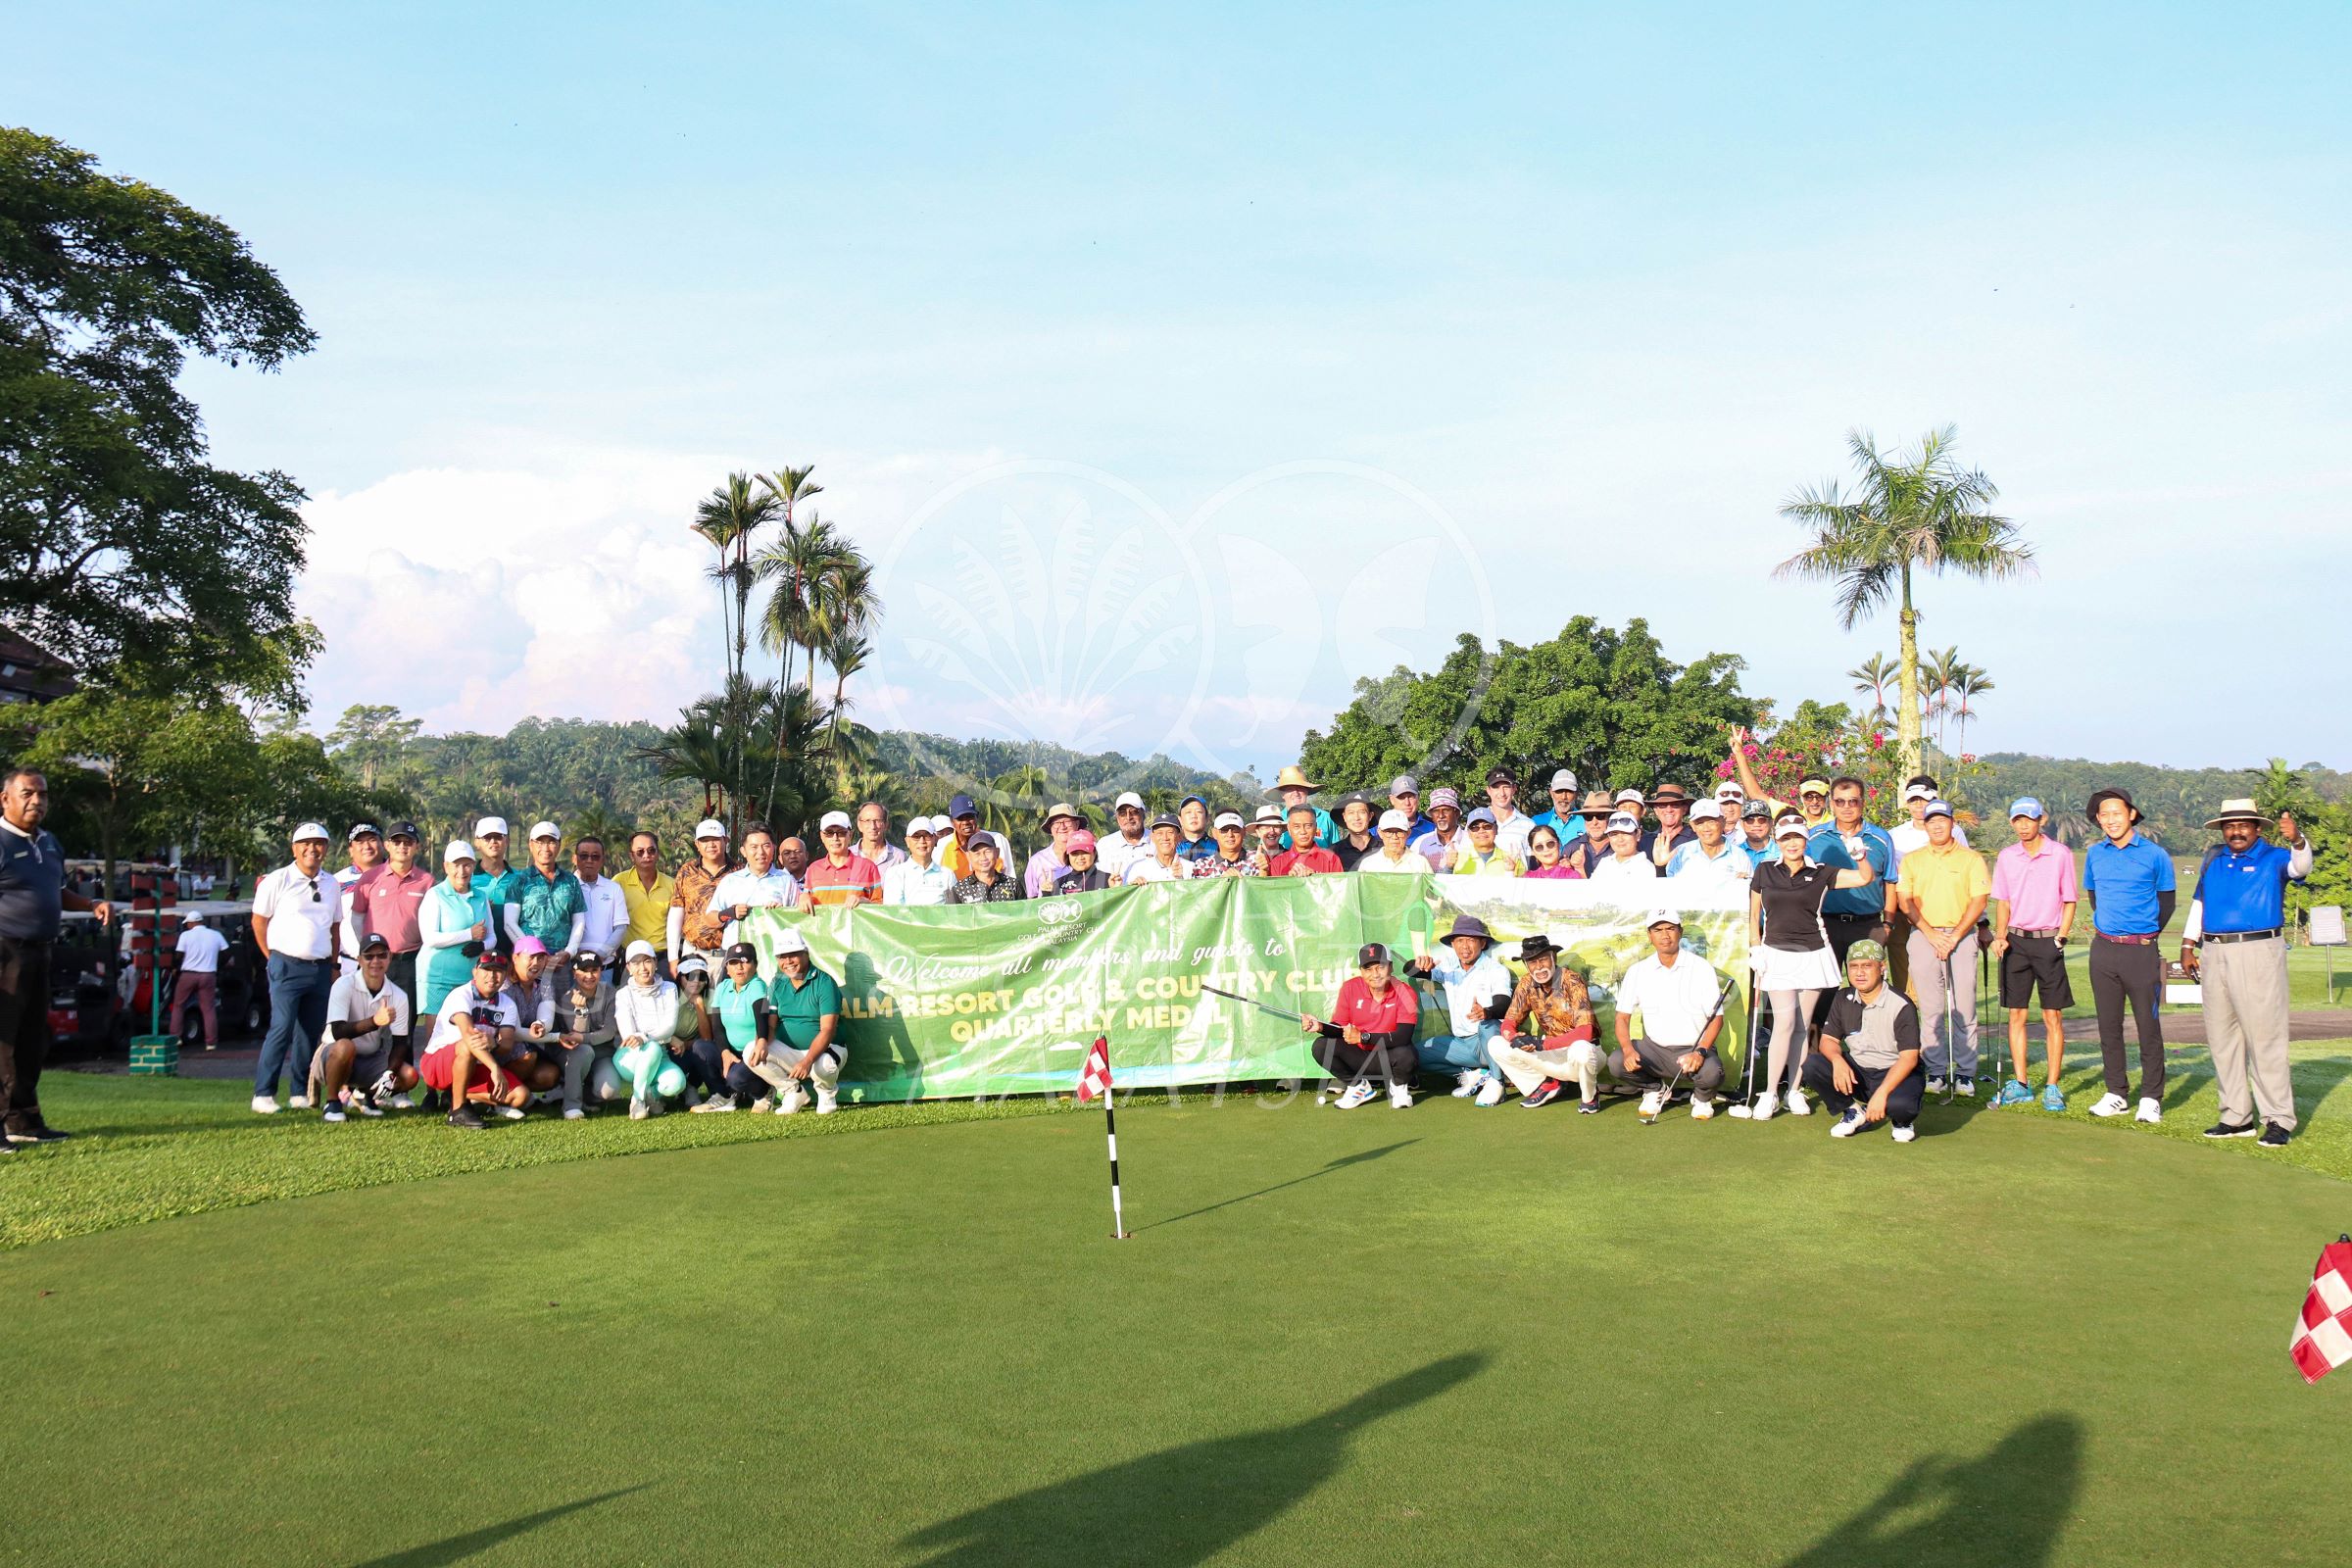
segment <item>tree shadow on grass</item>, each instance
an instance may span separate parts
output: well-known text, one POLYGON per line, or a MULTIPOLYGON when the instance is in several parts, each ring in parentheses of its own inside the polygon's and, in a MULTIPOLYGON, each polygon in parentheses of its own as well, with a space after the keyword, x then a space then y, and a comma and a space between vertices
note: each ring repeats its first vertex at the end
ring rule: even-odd
POLYGON ((2073 1415, 2043 1415, 2016 1429, 1984 1455, 1960 1461, 1936 1454, 1917 1460, 1865 1508, 1786 1564, 1788 1568, 1957 1568, 1964 1565, 2033 1568, 2049 1560, 2065 1526, 2080 1484, 2084 1430, 2073 1415))
POLYGON ((367 1560, 356 1568, 434 1568, 458 1562, 568 1514, 643 1490, 647 1483, 579 1499, 497 1524, 367 1560))
POLYGON ((1171 1447, 1005 1498, 909 1534, 900 1544, 910 1550, 932 1550, 928 1565, 1022 1564, 1024 1568, 1108 1568, 1108 1564, 1178 1568, 1205 1561, 1288 1511, 1339 1472, 1356 1434, 1376 1421, 1448 1391, 1480 1371, 1489 1359, 1483 1351, 1439 1360, 1386 1382, 1341 1406, 1289 1425, 1171 1447))
POLYGON ((1137 1227, 1138 1232, 1175 1223, 1256 1199, 1356 1165, 1376 1159, 1420 1141, 1412 1137, 1393 1144, 1336 1157, 1320 1168, 1282 1182, 1173 1216, 1137 1227))

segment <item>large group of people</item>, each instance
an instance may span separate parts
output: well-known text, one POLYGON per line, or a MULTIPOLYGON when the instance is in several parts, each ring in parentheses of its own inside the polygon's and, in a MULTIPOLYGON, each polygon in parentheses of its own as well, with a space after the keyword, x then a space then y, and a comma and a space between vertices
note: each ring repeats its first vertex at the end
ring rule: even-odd
MULTIPOLYGON (((1539 1107, 1574 1087, 1581 1110, 1597 1110, 1604 1078, 1641 1095, 1648 1117, 1687 1092, 1693 1117, 1710 1119, 1727 1081, 1716 1047, 1740 986, 1683 943, 1676 891, 1746 892, 1753 1049, 1734 1117, 1762 1121, 1828 1103, 1842 1137, 1884 1120, 1906 1142, 1925 1095, 1976 1096, 1978 944, 1996 967, 2010 1054, 1995 1102, 2063 1110, 2064 1013, 2074 1004, 2064 959, 2083 900, 2093 907, 2089 969, 2106 1089, 2091 1114, 2163 1118, 2160 937, 2176 911, 2174 859, 2144 836, 2128 791, 2100 790, 2085 808, 2098 838, 2080 858, 2053 836, 2039 800, 2013 803, 2009 843, 1988 869, 1930 776, 1906 781, 1907 822, 1890 831, 1865 821, 1866 785, 1852 777, 1803 780, 1792 804, 1764 797, 1736 746, 1733 772, 1705 797, 1673 785, 1585 792, 1566 768, 1549 775, 1549 808, 1526 815, 1511 771, 1496 767, 1467 813, 1455 789, 1394 778, 1384 808, 1355 793, 1325 808, 1303 770, 1284 768, 1270 803, 1248 820, 1195 796, 1153 818, 1134 792, 1119 795, 1101 838, 1066 802, 1044 814, 1045 843, 1022 863, 964 794, 894 838, 880 804, 820 817, 816 848, 754 822, 732 843, 725 823, 705 819, 673 871, 656 833, 630 835, 626 868, 609 873, 607 844, 539 820, 514 863, 507 820, 487 814, 443 847, 435 878, 415 823, 353 824, 335 870, 324 824, 301 824, 286 863, 257 880, 250 924, 266 966, 270 1017, 252 1084, 254 1112, 315 1107, 329 1122, 424 1106, 470 1130, 542 1104, 571 1119, 623 1100, 637 1118, 668 1109, 833 1113, 847 1060, 838 985, 789 932, 766 975, 741 927, 756 909, 1000 903, 1221 876, 1425 873, 1588 879, 1619 908, 1645 909, 1650 952, 1614 983, 1614 1040, 1597 1038, 1591 984, 1540 934, 1506 961, 1477 919, 1458 920, 1438 953, 1399 966, 1374 942, 1324 1015, 1302 1022, 1345 1108, 1387 1095, 1400 1108, 1430 1076, 1487 1107, 1516 1093, 1539 1107), (2028 1054, 2036 1009, 2046 1038, 2038 1097, 2028 1054), (2123 1025, 2135 1022, 2141 1081, 2132 1098, 2123 1025), (1444 1022, 1421 1028, 1421 987, 1444 1022)), ((2210 825, 2224 836, 2200 869, 2179 955, 2202 982, 2223 1115, 2207 1135, 2284 1145, 2298 1125, 2287 1068, 2284 888, 2310 872, 2312 849, 2290 814, 2272 843, 2251 801, 2230 801, 2210 825)), ((53 1138, 37 1107, 38 1065, 46 1050, 46 951, 64 907, 111 911, 66 886, 39 773, 15 770, 0 805, 0 1079, 9 1147, 53 1138)), ((193 919, 179 946, 189 973, 210 973, 222 940, 193 919)))

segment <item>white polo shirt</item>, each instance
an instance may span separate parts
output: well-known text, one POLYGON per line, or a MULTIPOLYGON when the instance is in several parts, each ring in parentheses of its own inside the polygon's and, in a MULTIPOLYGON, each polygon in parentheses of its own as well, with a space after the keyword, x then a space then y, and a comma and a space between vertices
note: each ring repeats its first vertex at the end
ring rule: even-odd
POLYGON ((344 911, 345 889, 333 874, 322 869, 315 876, 307 876, 290 863, 262 878, 256 888, 252 908, 255 915, 264 918, 267 944, 270 954, 303 959, 325 959, 334 952, 334 936, 344 911))
POLYGON ((1131 844, 1120 831, 1114 831, 1098 839, 1097 864, 1114 884, 1124 882, 1126 872, 1138 858, 1150 858, 1152 853, 1149 835, 1131 844))
POLYGON ((579 883, 585 907, 581 945, 600 954, 610 961, 618 958, 617 945, 629 924, 626 897, 618 883, 612 876, 600 876, 592 883, 581 877, 579 883))
POLYGON ((1593 863, 1588 873, 1587 883, 1605 897, 1622 901, 1626 899, 1646 900, 1652 895, 1644 886, 1658 879, 1658 870, 1648 856, 1640 853, 1628 858, 1618 858, 1613 853, 1593 863))
POLYGON ((926 865, 918 865, 908 857, 884 868, 882 875, 883 904, 887 906, 929 906, 945 905, 948 893, 957 879, 935 858, 926 865))
POLYGON ((1642 1034, 1656 1045, 1672 1048, 1693 1047, 1715 1004, 1722 978, 1710 964, 1685 948, 1669 969, 1654 953, 1630 966, 1618 988, 1614 1004, 1618 1015, 1642 1014, 1642 1034))
POLYGON ((1154 882, 1168 882, 1186 880, 1192 875, 1191 863, 1180 857, 1170 865, 1163 866, 1158 860, 1155 854, 1148 854, 1132 862, 1121 879, 1124 885, 1142 885, 1154 882))
POLYGON ((379 1004, 389 1004, 394 1021, 385 1029, 371 1029, 351 1039, 356 1055, 369 1056, 387 1049, 393 1037, 410 1033, 411 1003, 406 992, 387 977, 382 992, 368 993, 363 978, 357 972, 337 979, 330 993, 327 1014, 328 1026, 319 1043, 326 1046, 333 1041, 332 1027, 336 1022, 359 1023, 370 1021, 379 1004))
POLYGON ((520 1028, 519 1016, 510 992, 504 989, 491 999, 482 998, 469 977, 468 982, 452 990, 437 1012, 434 1027, 426 1047, 427 1052, 454 1045, 460 1037, 458 1018, 470 1016, 476 1028, 493 1039, 500 1028, 520 1028))
POLYGON ((180 956, 180 972, 190 974, 217 974, 220 956, 228 946, 225 938, 208 926, 192 926, 184 930, 174 946, 180 956))
MULTIPOLYGON (((771 907, 790 907, 798 903, 802 890, 799 880, 777 863, 763 877, 743 866, 722 876, 713 888, 710 903, 710 908, 731 910, 739 905, 753 908, 771 907)), ((735 920, 730 915, 722 938, 729 946, 738 940, 735 920)))

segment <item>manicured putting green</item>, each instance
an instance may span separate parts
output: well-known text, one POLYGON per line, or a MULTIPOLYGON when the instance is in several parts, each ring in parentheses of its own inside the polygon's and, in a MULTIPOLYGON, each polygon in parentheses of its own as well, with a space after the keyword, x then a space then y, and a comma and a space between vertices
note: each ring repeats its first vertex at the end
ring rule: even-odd
POLYGON ((1938 1112, 1918 1144, 1832 1143, 1823 1116, 1752 1126, 1428 1102, 1409 1112, 1317 1109, 1304 1102, 1140 1109, 1121 1122, 1134 1242, 1109 1242, 1100 1123, 1090 1114, 895 1129, 451 1176, 213 1212, 0 1253, 1 1341, 18 1411, 0 1432, 9 1551, 77 1563, 2333 1563, 2352 1386, 2304 1388, 2284 1348, 2316 1250, 2352 1221, 2352 1186, 2178 1140, 2008 1114, 1938 1112))

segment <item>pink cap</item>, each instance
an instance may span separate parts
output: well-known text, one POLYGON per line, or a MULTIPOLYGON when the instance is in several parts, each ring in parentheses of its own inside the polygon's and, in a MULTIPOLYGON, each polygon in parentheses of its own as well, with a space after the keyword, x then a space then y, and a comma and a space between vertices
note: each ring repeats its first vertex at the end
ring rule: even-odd
POLYGON ((1097 849, 1097 841, 1091 830, 1081 829, 1071 833, 1065 842, 1065 853, 1075 853, 1079 852, 1094 853, 1097 849))
POLYGON ((543 942, 534 936, 525 935, 518 938, 514 945, 514 952, 518 955, 546 955, 549 951, 543 942))

